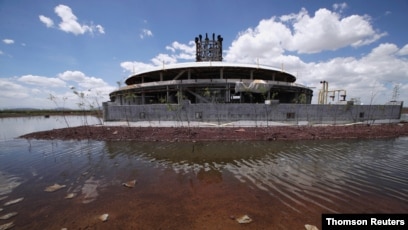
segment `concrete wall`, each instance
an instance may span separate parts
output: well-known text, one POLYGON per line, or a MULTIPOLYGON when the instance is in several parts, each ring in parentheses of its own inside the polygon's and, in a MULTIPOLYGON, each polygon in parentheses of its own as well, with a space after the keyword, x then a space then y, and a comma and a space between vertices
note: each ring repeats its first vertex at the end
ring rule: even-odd
POLYGON ((289 122, 308 121, 312 123, 342 123, 364 121, 369 120, 400 119, 402 106, 402 102, 391 105, 328 105, 306 104, 281 104, 277 103, 265 104, 211 104, 207 103, 197 104, 191 104, 187 102, 180 104, 160 104, 138 105, 116 105, 110 102, 105 102, 103 106, 104 112, 104 121, 180 121, 229 122, 242 120, 263 121, 289 122))

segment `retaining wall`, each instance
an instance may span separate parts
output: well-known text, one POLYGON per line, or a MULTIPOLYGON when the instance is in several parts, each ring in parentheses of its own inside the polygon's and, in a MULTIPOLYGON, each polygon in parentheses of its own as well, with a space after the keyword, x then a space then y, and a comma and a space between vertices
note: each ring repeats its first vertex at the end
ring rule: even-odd
POLYGON ((278 103, 266 104, 212 104, 208 103, 196 104, 191 104, 187 101, 180 104, 159 104, 137 105, 117 105, 111 102, 107 102, 103 103, 104 121, 183 121, 222 122, 230 122, 242 120, 255 121, 294 122, 303 121, 307 121, 313 123, 343 123, 364 121, 369 120, 400 119, 402 108, 402 102, 386 105, 328 105, 306 104, 282 104, 278 103))

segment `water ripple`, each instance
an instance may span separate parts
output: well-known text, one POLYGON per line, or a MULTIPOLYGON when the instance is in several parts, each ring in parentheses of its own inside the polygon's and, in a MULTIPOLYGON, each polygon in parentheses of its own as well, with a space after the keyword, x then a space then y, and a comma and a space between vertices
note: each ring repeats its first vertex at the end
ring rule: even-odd
MULTIPOLYGON (((66 184, 68 192, 75 192, 84 204, 99 200, 101 195, 110 185, 120 186, 121 182, 131 179, 144 180, 145 184, 160 181, 160 175, 173 173, 182 181, 197 180, 204 183, 221 184, 226 187, 238 185, 272 199, 274 205, 286 207, 296 213, 308 212, 313 214, 325 212, 339 213, 346 211, 364 212, 368 210, 387 210, 408 211, 408 137, 388 140, 340 141, 254 142, 244 142, 160 143, 79 141, 33 141, 17 140, 0 142, 0 188, 4 188, 4 184, 13 184, 13 190, 17 186, 31 189, 35 187, 37 191, 42 191, 47 186, 55 183, 66 184)), ((11 193, 12 191, 0 191, 0 199, 2 194, 11 193)))
POLYGON ((313 204, 320 207, 324 210, 334 212, 338 203, 347 203, 351 206, 357 207, 366 205, 371 194, 385 194, 403 202, 407 202, 408 196, 406 192, 408 183, 407 151, 408 147, 405 138, 396 140, 375 140, 375 150, 371 146, 373 141, 347 142, 330 142, 319 144, 308 142, 293 145, 279 152, 267 154, 262 158, 254 160, 237 160, 225 167, 229 172, 233 173, 238 180, 256 187, 276 197, 287 206, 293 208, 313 204), (397 148, 389 148, 395 145, 395 141, 405 143, 397 148))

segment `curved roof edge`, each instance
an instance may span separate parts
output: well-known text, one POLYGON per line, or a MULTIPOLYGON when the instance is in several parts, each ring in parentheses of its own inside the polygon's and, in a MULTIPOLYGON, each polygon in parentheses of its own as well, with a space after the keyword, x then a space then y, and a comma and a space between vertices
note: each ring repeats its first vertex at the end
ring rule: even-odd
POLYGON ((152 72, 163 70, 176 69, 184 68, 199 67, 227 67, 248 68, 252 68, 268 70, 277 71, 283 72, 294 77, 296 77, 294 75, 285 71, 281 69, 269 66, 256 64, 233 63, 225 62, 220 62, 216 61, 218 62, 188 62, 182 63, 168 64, 164 64, 160 66, 155 66, 146 70, 145 70, 129 75, 126 80, 130 78, 131 77, 147 73, 152 72))

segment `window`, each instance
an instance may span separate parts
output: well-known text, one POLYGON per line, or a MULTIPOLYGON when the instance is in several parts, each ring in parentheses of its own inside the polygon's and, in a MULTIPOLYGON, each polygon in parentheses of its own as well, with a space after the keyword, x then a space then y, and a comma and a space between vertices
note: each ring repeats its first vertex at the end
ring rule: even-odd
POLYGON ((287 113, 286 116, 287 119, 295 119, 295 113, 291 112, 289 113, 287 113))
POLYGON ((359 118, 364 118, 364 112, 360 112, 359 114, 359 118))
POLYGON ((140 112, 139 117, 141 119, 145 119, 145 112, 140 112))

